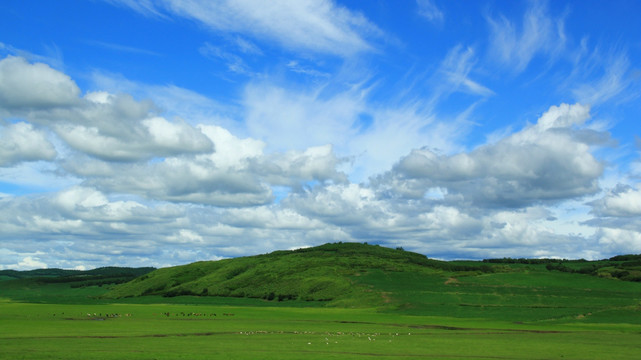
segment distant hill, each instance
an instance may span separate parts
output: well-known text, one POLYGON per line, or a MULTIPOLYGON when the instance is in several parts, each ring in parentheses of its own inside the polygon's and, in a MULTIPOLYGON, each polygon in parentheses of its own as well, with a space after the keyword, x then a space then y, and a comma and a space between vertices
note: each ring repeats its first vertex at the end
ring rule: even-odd
MULTIPOLYGON (((108 299, 132 298, 151 295, 169 298, 179 296, 252 298, 275 302, 281 301, 314 302, 335 306, 422 309, 421 313, 449 302, 467 302, 466 298, 474 299, 478 297, 502 303, 516 299, 540 307, 547 290, 549 296, 559 298, 558 291, 571 292, 586 288, 639 290, 641 285, 617 285, 615 280, 641 281, 641 255, 626 255, 598 261, 545 259, 493 259, 481 261, 438 261, 414 252, 358 243, 335 243, 290 251, 277 251, 267 254, 214 261, 206 261, 156 270, 126 283, 115 286, 102 297, 108 299), (500 296, 513 294, 506 298, 500 296)), ((589 296, 603 296, 589 301, 606 301, 614 292, 607 290, 603 293, 596 291, 589 296)), ((469 300, 474 303, 480 300, 469 300)))
POLYGON ((484 263, 493 264, 509 264, 514 265, 518 264, 535 265, 545 265, 545 268, 550 271, 559 271, 569 273, 585 274, 607 278, 615 278, 626 281, 641 282, 641 255, 630 255, 619 255, 603 260, 589 261, 582 259, 576 260, 554 259, 540 259, 512 258, 490 259, 483 260, 484 263))
POLYGON ((438 261, 413 252, 357 243, 334 243, 316 247, 215 261, 205 261, 179 266, 158 269, 102 268, 84 272, 50 269, 27 272, 2 271, 0 275, 13 280, 0 281, 0 298, 26 302, 79 304, 102 303, 134 303, 213 304, 276 306, 322 306, 375 308, 381 311, 410 314, 492 319, 507 319, 511 321, 564 321, 570 318, 583 321, 641 323, 641 255, 623 255, 596 261, 577 260, 505 258, 480 261, 438 261))
POLYGON ((134 297, 149 295, 159 295, 170 297, 186 295, 260 298, 274 301, 295 300, 332 302, 336 304, 363 305, 380 302, 380 295, 374 293, 369 285, 358 281, 358 277, 373 270, 422 274, 434 274, 446 271, 458 271, 478 273, 492 271, 492 267, 486 264, 460 265, 448 262, 429 259, 423 255, 399 249, 392 249, 379 246, 356 243, 336 243, 290 251, 278 251, 268 254, 215 261, 199 262, 186 265, 159 269, 128 283, 117 286, 104 296, 112 298, 134 297))
POLYGON ((155 270, 156 269, 152 267, 132 268, 128 267, 103 267, 90 270, 69 270, 53 268, 51 269, 39 269, 26 271, 6 270, 0 270, 0 281, 6 281, 28 279, 32 282, 38 283, 68 283, 75 287, 90 286, 96 285, 124 283, 155 270))

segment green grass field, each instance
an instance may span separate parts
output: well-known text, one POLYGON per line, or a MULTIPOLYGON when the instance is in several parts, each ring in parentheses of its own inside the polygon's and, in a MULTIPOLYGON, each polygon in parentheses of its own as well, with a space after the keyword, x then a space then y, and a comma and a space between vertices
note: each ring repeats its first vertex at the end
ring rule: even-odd
POLYGON ((498 320, 435 316, 420 316, 378 312, 374 309, 307 308, 187 304, 154 304, 70 305, 0 302, 0 359, 298 359, 302 358, 321 359, 413 358, 432 359, 638 359, 641 354, 641 326, 632 324, 588 323, 576 319, 564 322, 524 324, 498 320))
POLYGON ((146 273, 132 282, 120 284, 123 276, 114 269, 51 279, 52 271, 45 280, 26 274, 12 274, 0 283, 0 359, 406 359, 641 359, 641 282, 621 280, 635 276, 629 260, 594 262, 576 261, 550 265, 546 262, 526 263, 504 259, 490 265, 478 262, 440 262, 400 250, 350 244, 326 246, 297 252, 279 252, 267 255, 216 262, 198 263, 146 273), (220 291, 234 296, 212 296, 220 291), (630 273, 607 276, 617 271, 630 273), (106 284, 111 275, 114 284, 106 284))

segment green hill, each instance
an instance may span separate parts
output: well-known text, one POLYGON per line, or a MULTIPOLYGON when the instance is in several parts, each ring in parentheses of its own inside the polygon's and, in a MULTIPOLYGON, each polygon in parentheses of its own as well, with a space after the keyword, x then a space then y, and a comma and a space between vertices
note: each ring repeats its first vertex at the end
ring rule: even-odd
POLYGON ((11 276, 14 280, 0 281, 0 297, 18 301, 60 303, 139 303, 216 304, 262 306, 321 306, 375 308, 381 311, 408 314, 508 320, 521 322, 536 321, 566 321, 572 319, 595 322, 641 323, 641 255, 625 255, 597 261, 545 259, 492 259, 481 261, 438 261, 413 252, 357 243, 336 243, 310 248, 216 261, 206 261, 155 270, 149 269, 101 268, 87 272, 58 274, 59 270, 41 270, 27 273, 3 272, 0 276, 11 276))
POLYGON ((0 298, 6 298, 18 301, 46 303, 71 303, 89 301, 94 297, 104 294, 111 285, 125 283, 156 269, 149 267, 138 268, 118 267, 103 267, 84 271, 80 270, 48 269, 41 269, 25 271, 7 270, 0 270, 0 298))
POLYGON ((136 268, 124 267, 102 267, 90 270, 72 270, 53 268, 22 271, 12 270, 0 270, 0 281, 5 280, 10 280, 32 278, 54 278, 65 279, 69 282, 80 280, 107 278, 134 278, 155 270, 155 268, 149 267, 136 268))
POLYGON ((358 305, 365 306, 381 303, 382 296, 369 284, 359 281, 359 277, 374 270, 389 272, 435 275, 447 271, 460 271, 476 273, 493 270, 487 264, 467 265, 460 265, 429 259, 423 255, 402 250, 357 243, 336 243, 290 251, 277 251, 269 254, 214 261, 193 263, 188 265, 159 269, 128 283, 120 285, 104 296, 113 298, 132 297, 150 295, 159 295, 170 297, 186 295, 259 298, 276 301, 291 300, 316 301, 330 302, 334 305, 358 305))
POLYGON ((186 265, 159 269, 124 284, 117 285, 102 297, 109 299, 156 299, 161 296, 172 302, 206 301, 204 299, 241 298, 273 304, 352 307, 373 307, 386 311, 425 315, 505 319, 517 321, 548 321, 589 316, 591 322, 614 318, 624 322, 641 323, 641 282, 621 281, 626 275, 631 280, 636 279, 637 255, 598 261, 542 259, 497 259, 482 261, 437 261, 413 252, 357 243, 336 243, 310 248, 216 261, 199 262, 186 265), (625 276, 612 276, 619 272, 626 272, 625 276))

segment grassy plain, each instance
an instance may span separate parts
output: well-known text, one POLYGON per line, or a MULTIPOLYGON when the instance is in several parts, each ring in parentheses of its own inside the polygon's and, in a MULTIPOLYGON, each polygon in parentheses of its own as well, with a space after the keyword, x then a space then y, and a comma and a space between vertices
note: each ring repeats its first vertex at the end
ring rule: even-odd
MULTIPOLYGON (((332 246, 296 252, 279 252, 268 255, 211 263, 199 263, 154 271, 126 284, 106 285, 84 277, 62 281, 40 281, 36 277, 0 281, 0 359, 386 359, 406 358, 437 359, 641 359, 641 282, 619 280, 635 272, 628 264, 628 275, 606 276, 582 270, 596 264, 581 262, 560 264, 504 262, 489 265, 478 262, 439 262, 402 251, 357 245, 332 246), (235 296, 211 296, 220 292, 235 296)), ((611 272, 624 271, 618 263, 603 262, 596 270, 611 268, 611 272)))
POLYGON ((306 308, 188 304, 115 304, 107 305, 31 304, 6 302, 0 303, 0 358, 5 359, 296 359, 304 358, 319 359, 421 358, 426 359, 638 359, 641 354, 641 326, 632 324, 599 324, 583 322, 577 320, 551 323, 517 323, 493 319, 422 316, 378 312, 374 309, 306 308), (107 314, 120 314, 122 317, 108 317, 107 314))

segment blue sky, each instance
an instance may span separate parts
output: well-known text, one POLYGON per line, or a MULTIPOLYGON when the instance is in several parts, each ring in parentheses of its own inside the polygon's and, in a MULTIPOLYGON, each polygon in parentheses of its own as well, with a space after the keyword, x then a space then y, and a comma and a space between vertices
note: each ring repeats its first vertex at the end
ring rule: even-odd
POLYGON ((641 126, 641 25, 636 17, 641 8, 637 1, 326 1, 207 1, 149 0, 61 1, 9 0, 0 5, 0 268, 28 269, 41 267, 88 268, 103 266, 166 266, 344 241, 359 241, 403 248, 441 259, 520 257, 603 258, 618 254, 641 252, 641 126))

